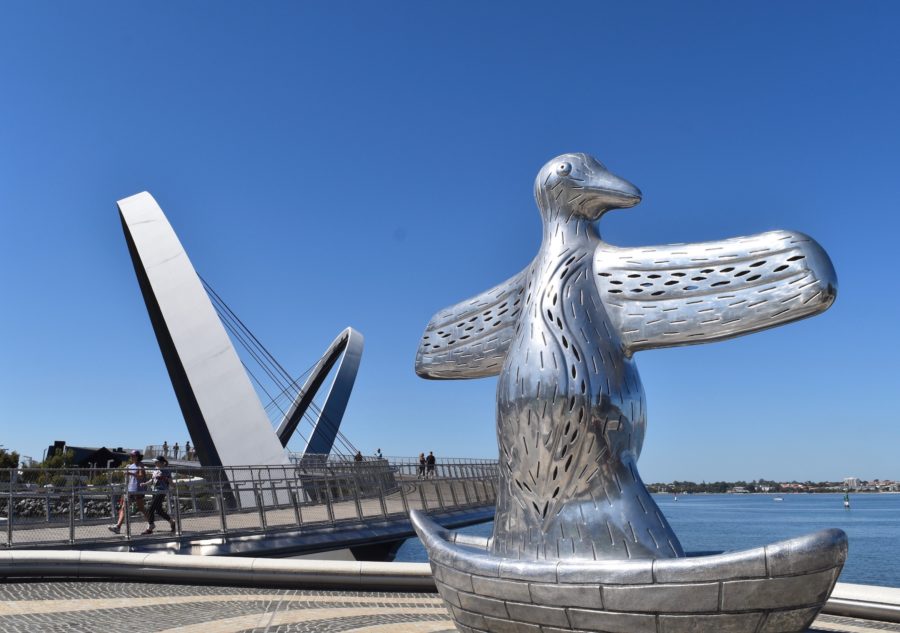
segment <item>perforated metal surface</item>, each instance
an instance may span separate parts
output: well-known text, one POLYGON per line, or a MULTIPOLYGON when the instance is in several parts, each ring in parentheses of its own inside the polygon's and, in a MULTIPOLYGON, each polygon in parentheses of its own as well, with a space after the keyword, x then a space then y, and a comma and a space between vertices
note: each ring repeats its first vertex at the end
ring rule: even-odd
POLYGON ((607 210, 635 206, 641 192, 585 154, 565 154, 544 165, 535 180, 535 195, 543 220, 543 240, 537 256, 522 272, 485 293, 439 312, 426 327, 417 355, 416 372, 427 378, 446 379, 499 375, 497 390, 497 434, 500 453, 500 480, 495 524, 488 555, 451 544, 439 528, 413 512, 415 525, 428 550, 440 590, 460 630, 499 631, 552 626, 556 630, 789 632, 805 629, 829 595, 846 556, 846 537, 839 530, 806 537, 788 544, 722 557, 685 558, 679 541, 642 482, 636 467, 646 428, 646 401, 633 355, 638 350, 719 340, 767 328, 825 311, 836 297, 836 277, 830 261, 821 247, 804 234, 779 231, 718 242, 624 249, 602 242, 594 223, 607 210))
POLYGON ((636 467, 646 428, 646 404, 633 353, 637 350, 710 341, 744 334, 821 312, 833 302, 836 284, 834 271, 825 252, 806 235, 779 231, 749 237, 697 244, 622 249, 603 242, 593 222, 610 209, 634 206, 640 201, 640 191, 585 154, 565 154, 544 165, 535 180, 535 195, 543 221, 543 240, 538 255, 522 272, 487 292, 439 312, 425 330, 417 355, 416 370, 423 377, 445 379, 499 375, 497 394, 497 429, 502 472, 492 552, 500 556, 525 559, 599 559, 675 557, 684 555, 680 543, 642 483, 636 467))

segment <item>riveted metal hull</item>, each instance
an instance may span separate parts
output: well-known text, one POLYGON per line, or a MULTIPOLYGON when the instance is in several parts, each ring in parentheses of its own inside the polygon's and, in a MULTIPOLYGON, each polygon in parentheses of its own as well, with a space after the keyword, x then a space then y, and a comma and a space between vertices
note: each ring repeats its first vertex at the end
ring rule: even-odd
POLYGON ((673 559, 640 559, 609 561, 522 561, 494 556, 455 538, 416 510, 412 522, 428 552, 436 584, 461 632, 537 631, 540 625, 554 631, 576 631, 636 633, 792 633, 805 631, 827 601, 848 554, 846 534, 839 530, 827 530, 753 549, 716 555, 673 559))

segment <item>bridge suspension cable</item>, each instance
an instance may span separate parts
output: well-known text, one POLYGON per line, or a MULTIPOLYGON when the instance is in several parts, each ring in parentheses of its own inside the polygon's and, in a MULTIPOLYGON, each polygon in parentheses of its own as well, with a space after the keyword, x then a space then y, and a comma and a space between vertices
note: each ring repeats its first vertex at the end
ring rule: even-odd
MULTIPOLYGON (((305 394, 300 383, 326 355, 323 356, 296 378, 292 377, 283 366, 271 353, 204 278, 199 276, 221 321, 234 340, 246 353, 250 360, 261 369, 268 381, 269 388, 242 358, 242 363, 249 376, 269 401, 264 408, 271 421, 277 424, 279 416, 283 418, 293 402, 305 394)), ((335 435, 335 441, 340 452, 355 454, 358 450, 339 429, 337 423, 324 414, 318 404, 313 401, 303 416, 304 421, 311 427, 315 427, 316 421, 335 435)), ((298 428, 298 433, 306 444, 308 439, 298 428)))

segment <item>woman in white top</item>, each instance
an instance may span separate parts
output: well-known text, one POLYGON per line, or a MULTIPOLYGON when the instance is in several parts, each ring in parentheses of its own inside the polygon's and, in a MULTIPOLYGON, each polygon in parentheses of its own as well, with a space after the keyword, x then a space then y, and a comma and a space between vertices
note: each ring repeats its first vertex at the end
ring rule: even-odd
POLYGON ((146 472, 142 462, 142 454, 137 450, 132 450, 130 454, 130 462, 125 470, 126 484, 127 494, 122 497, 121 505, 117 523, 107 528, 117 534, 121 531, 121 527, 125 520, 125 514, 131 500, 135 503, 138 509, 142 514, 146 515, 144 503, 144 495, 141 491, 141 484, 146 478, 146 472))

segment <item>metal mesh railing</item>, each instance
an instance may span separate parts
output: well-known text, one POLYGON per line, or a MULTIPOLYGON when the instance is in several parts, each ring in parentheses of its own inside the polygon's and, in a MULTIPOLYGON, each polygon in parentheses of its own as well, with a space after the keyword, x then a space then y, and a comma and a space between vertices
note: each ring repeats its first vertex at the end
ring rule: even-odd
MULTIPOLYGON (((143 457, 148 460, 160 455, 171 461, 184 462, 195 462, 199 463, 199 459, 193 446, 186 447, 179 445, 178 447, 165 445, 147 445, 144 450, 143 457)), ((304 460, 317 459, 331 463, 354 462, 358 458, 354 455, 334 453, 326 454, 311 454, 290 452, 291 459, 294 463, 304 460)), ((361 455, 363 461, 376 461, 383 458, 370 455, 361 455)))
POLYGON ((360 461, 319 457, 302 459, 291 465, 204 468, 187 465, 172 467, 173 482, 169 490, 126 494, 124 469, 0 469, 0 545, 11 548, 70 545, 77 546, 92 542, 170 537, 168 521, 157 519, 155 533, 144 535, 149 525, 140 508, 149 506, 154 495, 162 495, 160 506, 173 519, 177 536, 236 534, 291 530, 306 526, 377 520, 406 515, 413 508, 435 513, 494 504, 496 492, 497 461, 443 460, 430 472, 420 474, 417 459, 372 459, 360 461), (116 523, 123 502, 127 509, 118 535, 107 528, 116 523))

